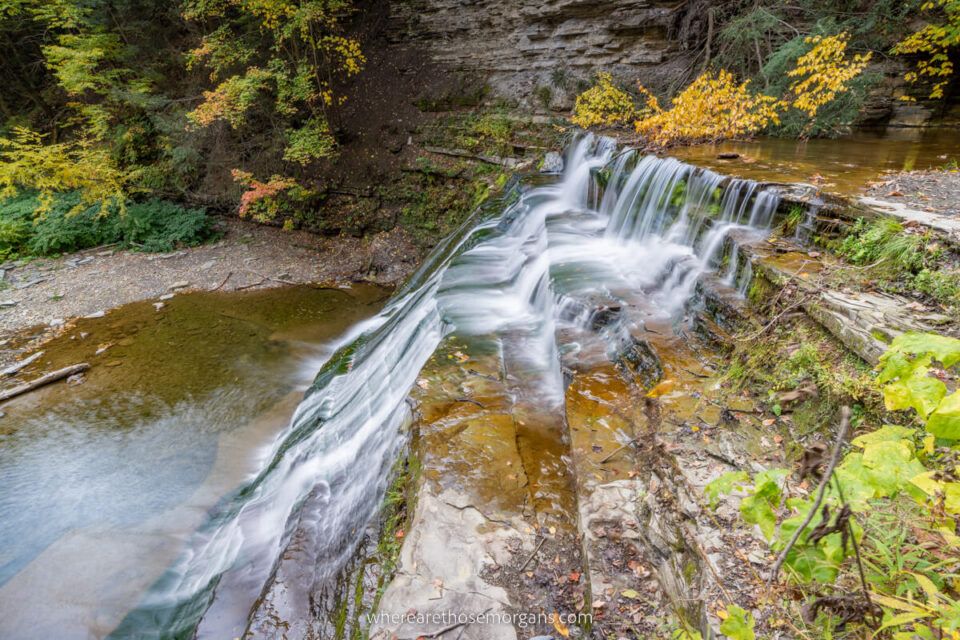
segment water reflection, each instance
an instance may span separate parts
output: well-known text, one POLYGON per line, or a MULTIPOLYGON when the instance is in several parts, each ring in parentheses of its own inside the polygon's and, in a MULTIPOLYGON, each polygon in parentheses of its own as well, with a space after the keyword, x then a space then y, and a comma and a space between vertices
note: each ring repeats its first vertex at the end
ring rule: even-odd
POLYGON ((801 141, 783 138, 761 138, 751 141, 728 142, 671 150, 670 155, 691 163, 754 180, 819 183, 829 191, 844 194, 858 194, 867 182, 877 179, 884 171, 907 171, 941 167, 952 161, 960 161, 960 132, 954 129, 889 128, 884 130, 863 130, 839 139, 816 139, 801 141), (719 155, 739 154, 737 159, 721 159, 719 155))

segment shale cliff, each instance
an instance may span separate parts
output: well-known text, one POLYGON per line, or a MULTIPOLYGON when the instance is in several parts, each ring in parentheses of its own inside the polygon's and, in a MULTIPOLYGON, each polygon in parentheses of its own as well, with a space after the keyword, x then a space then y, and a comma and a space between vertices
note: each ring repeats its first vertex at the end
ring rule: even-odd
POLYGON ((696 43, 706 37, 709 3, 701 0, 410 0, 391 3, 391 40, 421 47, 436 63, 465 74, 484 74, 495 93, 527 106, 566 110, 571 106, 574 96, 587 84, 596 70, 603 69, 632 82, 638 80, 655 89, 667 89, 689 79, 696 43))

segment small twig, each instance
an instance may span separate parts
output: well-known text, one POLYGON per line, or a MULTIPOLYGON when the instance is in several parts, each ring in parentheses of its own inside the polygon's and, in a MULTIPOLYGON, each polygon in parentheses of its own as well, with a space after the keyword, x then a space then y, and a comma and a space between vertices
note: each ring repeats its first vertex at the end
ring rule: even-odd
POLYGON ((804 520, 796 530, 790 540, 780 554, 772 570, 768 583, 776 581, 780 569, 785 561, 788 554, 795 545, 813 518, 819 511, 824 498, 826 489, 840 455, 849 428, 850 416, 850 407, 844 406, 841 413, 841 423, 832 454, 828 465, 822 476, 816 500, 808 512, 804 520))
POLYGON ((480 402, 476 400, 470 398, 464 397, 457 397, 454 402, 459 403, 468 403, 473 404, 480 408, 485 408, 485 406, 480 402))
POLYGON ((216 291, 222 288, 230 278, 233 274, 233 271, 230 271, 226 276, 220 283, 219 285, 209 291, 216 291))
POLYGON ((605 463, 622 451, 636 442, 638 438, 633 438, 612 452, 606 457, 599 461, 599 464, 603 464, 605 463))
POLYGON ((540 541, 533 552, 518 570, 518 572, 523 572, 529 564, 538 553, 540 549, 546 541, 546 537, 540 539, 540 541))
POLYGON ((247 289, 256 287, 263 284, 269 279, 263 277, 260 281, 253 283, 236 287, 235 291, 239 291, 247 289))
POLYGON ((700 373, 695 372, 685 367, 679 367, 684 371, 695 377, 703 379, 710 378, 711 376, 706 374, 700 373))
POLYGON ((786 307, 758 331, 751 335, 739 338, 739 340, 746 341, 751 341, 757 339, 763 335, 786 315, 790 312, 806 303, 810 300, 810 296, 805 296, 796 302, 786 307))
MULTIPOLYGON (((868 607, 869 615, 874 618, 874 622, 876 623, 875 609, 870 595, 868 586, 858 544, 850 521, 848 518, 846 525, 849 537, 854 550, 855 558, 861 583, 864 598, 868 607)), ((842 503, 846 502, 839 479, 834 476, 833 480, 842 503)), ((851 514, 851 518, 856 517, 851 514)))

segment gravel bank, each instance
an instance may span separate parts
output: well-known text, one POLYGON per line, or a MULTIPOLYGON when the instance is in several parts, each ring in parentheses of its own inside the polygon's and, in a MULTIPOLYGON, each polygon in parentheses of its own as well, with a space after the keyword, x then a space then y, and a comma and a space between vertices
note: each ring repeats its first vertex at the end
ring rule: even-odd
POLYGON ((397 230, 364 239, 349 237, 322 237, 299 231, 289 232, 232 219, 224 219, 218 222, 224 234, 218 242, 165 254, 150 254, 100 247, 57 258, 2 264, 3 278, 0 293, 0 335, 9 336, 29 327, 56 328, 71 318, 99 314, 125 303, 155 298, 160 304, 167 295, 193 290, 234 290, 308 283, 331 285, 351 281, 366 280, 384 284, 396 283, 408 275, 417 264, 417 251, 402 231, 397 230))

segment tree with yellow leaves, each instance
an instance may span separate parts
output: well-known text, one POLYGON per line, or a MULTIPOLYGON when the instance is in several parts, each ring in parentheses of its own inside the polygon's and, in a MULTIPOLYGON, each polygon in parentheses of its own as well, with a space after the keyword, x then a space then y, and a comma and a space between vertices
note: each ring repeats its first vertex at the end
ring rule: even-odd
POLYGON ((258 105, 285 122, 287 143, 284 159, 302 165, 333 155, 336 147, 329 122, 332 108, 343 103, 346 98, 336 93, 334 84, 337 77, 350 77, 360 72, 366 61, 358 42, 341 34, 340 21, 350 10, 350 0, 221 0, 188 0, 183 17, 202 25, 214 26, 187 57, 189 68, 206 67, 216 87, 204 93, 204 101, 187 116, 194 125, 205 127, 222 120, 235 129, 245 125, 252 110, 258 105), (268 41, 256 49, 244 43, 264 37, 268 41))
POLYGON ((838 94, 847 90, 850 81, 861 74, 871 59, 872 54, 856 54, 851 59, 847 57, 846 52, 849 36, 845 33, 831 36, 814 36, 806 38, 805 43, 814 45, 811 50, 797 59, 795 68, 786 74, 795 80, 789 89, 793 95, 792 106, 804 112, 812 119, 820 108, 834 100, 838 94))
POLYGON ((731 72, 722 69, 703 73, 673 99, 669 109, 662 108, 654 95, 642 85, 637 86, 646 106, 639 111, 629 95, 614 86, 610 74, 598 74, 598 83, 578 97, 573 122, 579 126, 612 125, 620 124, 629 119, 631 114, 639 114, 634 123, 636 131, 658 146, 707 142, 751 136, 780 123, 781 115, 790 108, 795 109, 811 122, 821 108, 849 89, 851 81, 863 72, 872 56, 868 54, 847 55, 848 33, 835 35, 807 37, 804 42, 812 48, 797 58, 795 66, 786 75, 794 80, 782 98, 751 90, 749 79, 739 83, 731 72))
MULTIPOLYGON (((896 54, 919 56, 915 70, 907 73, 904 78, 911 83, 915 83, 924 78, 934 82, 927 97, 934 99, 944 98, 944 90, 954 72, 954 66, 950 58, 950 53, 960 47, 960 0, 929 0, 922 5, 922 10, 933 13, 939 13, 939 18, 932 18, 931 22, 895 45, 892 51, 896 54)), ((907 101, 913 98, 905 97, 907 101)))

